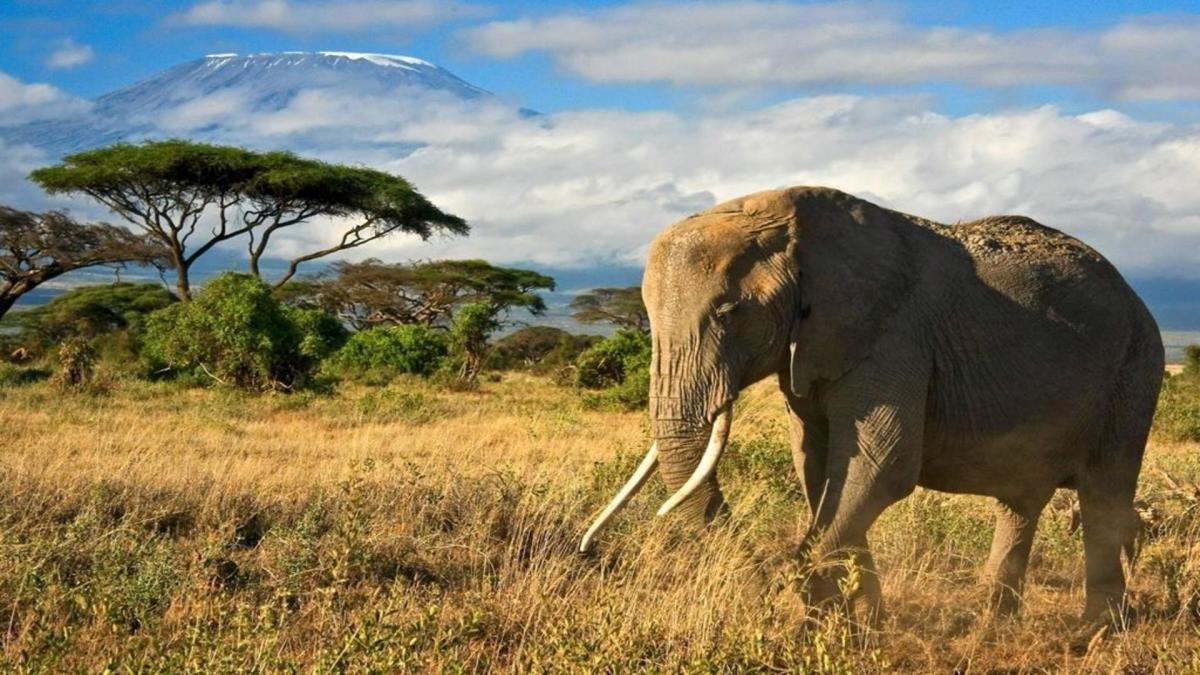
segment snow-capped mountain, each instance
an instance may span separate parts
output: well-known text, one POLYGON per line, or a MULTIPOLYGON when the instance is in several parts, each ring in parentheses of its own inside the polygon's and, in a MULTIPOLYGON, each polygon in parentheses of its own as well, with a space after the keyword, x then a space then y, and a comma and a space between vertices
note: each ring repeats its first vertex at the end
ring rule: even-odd
POLYGON ((348 105, 363 100, 391 102, 399 108, 419 95, 466 101, 490 98, 490 94, 436 65, 412 56, 326 51, 240 55, 215 53, 172 67, 142 81, 96 98, 87 112, 0 129, 0 138, 11 143, 28 143, 55 155, 118 142, 173 135, 197 138, 228 138, 231 134, 221 128, 223 117, 264 115, 286 111, 302 96, 318 97, 348 105))

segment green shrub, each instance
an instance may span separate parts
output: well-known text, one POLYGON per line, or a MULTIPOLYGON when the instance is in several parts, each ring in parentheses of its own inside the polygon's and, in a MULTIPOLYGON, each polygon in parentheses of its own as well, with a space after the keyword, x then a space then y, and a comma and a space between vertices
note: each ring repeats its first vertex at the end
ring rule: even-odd
POLYGON ((640 366, 626 374, 624 379, 620 384, 601 391, 586 393, 583 398, 584 406, 591 409, 633 411, 645 409, 648 404, 650 379, 648 366, 640 366))
POLYGON ((1182 373, 1165 379, 1162 385, 1154 422, 1154 435, 1159 438, 1171 441, 1200 441, 1200 347, 1191 344, 1186 351, 1187 362, 1182 373))
POLYGON ((615 386, 625 381, 627 374, 643 368, 648 369, 651 353, 650 337, 636 330, 622 329, 584 351, 576 361, 576 384, 582 388, 597 389, 615 386))
POLYGON ((1182 374, 1189 377, 1200 378, 1200 344, 1187 345, 1184 349, 1185 361, 1182 374))
POLYGON ((174 295, 160 285, 122 282, 75 288, 43 305, 9 315, 3 322, 4 326, 19 329, 9 340, 15 347, 3 351, 7 354, 20 345, 33 356, 53 352, 67 338, 78 337, 91 341, 98 359, 110 363, 137 363, 148 315, 177 302, 174 295))
POLYGON ((217 381, 248 390, 290 389, 303 384, 317 362, 322 338, 314 337, 306 342, 306 331, 313 324, 324 324, 308 316, 298 317, 295 310, 284 307, 261 280, 248 275, 225 273, 208 282, 192 301, 171 306, 154 313, 149 318, 145 340, 148 357, 177 371, 199 371, 217 381))
POLYGON ((89 339, 122 330, 142 331, 149 314, 175 303, 177 299, 170 291, 157 284, 119 282, 111 284, 78 287, 54 298, 46 304, 15 314, 12 320, 24 330, 42 341, 57 342, 75 335, 89 339))
POLYGON ((445 332, 422 325, 412 325, 373 328, 353 333, 331 360, 332 370, 339 375, 359 379, 386 381, 399 374, 406 373, 429 376, 440 367, 448 352, 448 338, 445 332))
POLYGON ((350 334, 338 319, 324 311, 318 309, 284 306, 285 313, 296 326, 301 336, 299 348, 301 355, 313 361, 323 361, 338 351, 347 341, 350 334))
POLYGON ((554 372, 574 363, 581 353, 601 340, 601 336, 572 334, 564 330, 548 326, 529 326, 516 331, 498 340, 488 356, 487 367, 496 370, 525 370, 541 374, 554 372))
POLYGON ((621 329, 583 352, 576 362, 575 383, 580 387, 592 389, 605 389, 605 391, 585 395, 583 401, 586 407, 606 409, 635 410, 644 408, 648 402, 651 350, 650 337, 640 332, 627 329, 621 329))

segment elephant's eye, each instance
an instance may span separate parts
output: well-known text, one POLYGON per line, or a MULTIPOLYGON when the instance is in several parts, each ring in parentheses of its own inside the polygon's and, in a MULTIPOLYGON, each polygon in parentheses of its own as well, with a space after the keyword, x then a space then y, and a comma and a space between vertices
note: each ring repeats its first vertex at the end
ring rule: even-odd
POLYGON ((717 307, 715 311, 716 316, 720 319, 727 318, 737 307, 737 302, 725 302, 717 307))

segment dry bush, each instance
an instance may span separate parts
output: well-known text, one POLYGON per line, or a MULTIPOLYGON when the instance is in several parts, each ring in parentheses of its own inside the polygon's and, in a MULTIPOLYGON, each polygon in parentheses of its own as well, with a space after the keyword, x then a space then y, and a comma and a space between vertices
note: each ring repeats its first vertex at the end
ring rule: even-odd
POLYGON ((0 390, 0 424, 8 441, 0 449, 0 669, 47 671, 103 670, 228 672, 250 670, 609 672, 655 671, 906 672, 1179 672, 1199 669, 1200 446, 1159 444, 1150 449, 1140 499, 1146 526, 1132 584, 1142 620, 1132 630, 1096 640, 1086 655, 1071 653, 1082 638, 1074 618, 1082 606, 1082 552, 1067 493, 1046 513, 1034 554, 1024 618, 992 621, 984 612, 986 594, 977 579, 989 543, 992 512, 987 500, 920 491, 884 514, 872 534, 891 614, 879 630, 862 634, 836 615, 809 617, 796 589, 806 573, 792 558, 797 531, 806 518, 788 454, 782 405, 772 383, 754 388, 739 405, 733 443, 721 473, 734 511, 728 523, 701 533, 652 517, 666 493, 655 480, 602 538, 594 557, 575 554, 578 537, 593 514, 626 478, 648 443, 640 414, 582 410, 574 394, 536 378, 513 376, 474 392, 453 393, 413 378, 384 389, 348 387, 335 396, 258 396, 123 381, 106 397, 61 397, 46 382, 0 390))

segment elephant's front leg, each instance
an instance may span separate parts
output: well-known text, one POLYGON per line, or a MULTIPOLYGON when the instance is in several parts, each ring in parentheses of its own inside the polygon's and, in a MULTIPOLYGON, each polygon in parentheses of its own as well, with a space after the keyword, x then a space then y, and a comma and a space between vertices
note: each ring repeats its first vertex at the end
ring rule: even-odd
POLYGON ((864 601, 871 616, 878 617, 883 606, 877 572, 867 545, 867 531, 882 512, 894 502, 910 494, 915 487, 920 471, 926 388, 918 379, 898 379, 874 372, 860 377, 841 382, 826 403, 829 428, 829 446, 821 495, 806 542, 813 560, 823 572, 815 575, 810 597, 818 602, 853 591, 854 599, 864 601), (859 581, 857 588, 847 588, 848 572, 857 568, 859 581))
POLYGON ((826 464, 829 442, 829 433, 828 422, 812 400, 794 396, 783 386, 784 393, 787 400, 789 415, 791 448, 794 466, 798 477, 802 480, 810 518, 815 514, 821 501, 826 482, 826 464))
POLYGON ((1019 499, 1008 499, 1000 501, 991 551, 985 570, 985 579, 991 584, 991 603, 996 612, 1003 615, 1015 614, 1019 609, 1028 562, 1040 514, 1051 495, 1038 494, 1019 499))

